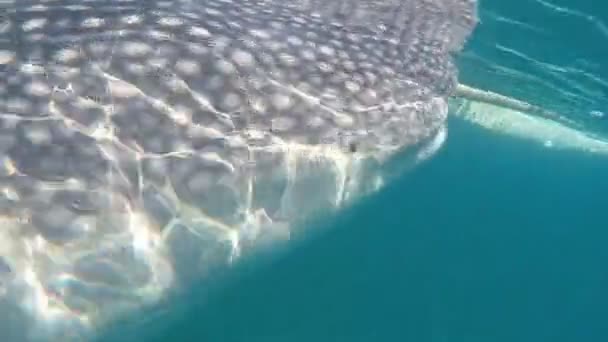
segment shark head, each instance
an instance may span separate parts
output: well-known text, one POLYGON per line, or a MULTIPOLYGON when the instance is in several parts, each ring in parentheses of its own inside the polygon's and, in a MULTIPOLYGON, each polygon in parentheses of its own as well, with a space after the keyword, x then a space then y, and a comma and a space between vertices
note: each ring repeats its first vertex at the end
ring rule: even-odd
POLYGON ((348 201, 377 188, 383 182, 377 167, 400 152, 414 150, 424 159, 439 148, 445 135, 447 100, 457 81, 450 55, 459 50, 475 24, 475 0, 376 1, 372 0, 301 1, 255 0, 146 1, 140 0, 24 0, 0 2, 0 259, 0 339, 14 342, 44 340, 88 340, 110 321, 167 298, 171 292, 228 265, 263 242, 290 237, 296 223, 322 210, 342 207, 348 201))

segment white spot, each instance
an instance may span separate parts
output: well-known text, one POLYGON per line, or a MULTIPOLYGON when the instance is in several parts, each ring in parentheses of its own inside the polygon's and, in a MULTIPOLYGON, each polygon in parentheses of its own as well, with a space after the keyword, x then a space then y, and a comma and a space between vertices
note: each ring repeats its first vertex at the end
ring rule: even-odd
POLYGON ((142 20, 141 16, 135 15, 128 15, 130 16, 126 16, 121 19, 122 22, 129 25, 138 24, 142 22, 142 20))
POLYGON ((359 92, 361 88, 359 84, 355 82, 348 80, 346 80, 344 85, 347 90, 353 93, 355 93, 359 92))
POLYGON ((310 61, 314 61, 316 60, 316 56, 315 52, 309 49, 306 49, 301 52, 301 57, 305 60, 310 61))
POLYGON ((305 24, 307 23, 306 19, 302 18, 304 17, 299 16, 295 16, 293 19, 294 22, 301 24, 305 24))
POLYGON ((179 60, 178 60, 175 66, 176 70, 182 73, 182 74, 191 75, 199 74, 201 72, 201 68, 199 64, 195 61, 191 60, 181 59, 179 60))
MULTIPOLYGON (((190 19, 197 20, 201 20, 201 15, 197 13, 187 12, 183 12, 185 13, 181 13, 182 16, 190 19)), ((173 6, 173 5, 174 4, 170 5, 173 6)))
POLYGON ((210 15, 213 16, 221 16, 223 15, 222 12, 219 11, 215 9, 211 8, 205 8, 205 12, 210 15))
POLYGON ((271 102, 274 107, 278 110, 283 110, 288 109, 291 105, 291 99, 288 95, 279 93, 275 93, 271 98, 271 102))
POLYGON ((276 41, 270 41, 265 42, 264 45, 269 51, 276 52, 282 49, 283 45, 282 42, 276 41))
MULTIPOLYGON (((18 193, 11 187, 5 187, 0 190, 0 192, 4 197, 12 201, 18 201, 20 198, 19 193, 18 193)), ((15 168, 11 159, 7 157, 3 157, 2 159, 2 163, 0 163, 6 167, 15 168)), ((12 170, 16 172, 16 169, 12 170)))
POLYGON ((361 36, 357 34, 353 33, 347 33, 346 38, 352 42, 355 43, 357 43, 361 41, 361 36))
POLYGON ((326 45, 322 45, 321 47, 320 45, 319 52, 322 54, 329 56, 334 56, 335 54, 335 50, 331 47, 326 45))
POLYGON ((254 59, 253 55, 246 51, 238 49, 234 51, 232 55, 232 59, 236 65, 247 68, 253 66, 255 62, 254 59))
POLYGON ((318 65, 320 71, 324 73, 331 73, 334 71, 334 67, 330 64, 325 62, 320 62, 318 65))
POLYGON ((285 53, 280 53, 278 56, 279 61, 283 64, 287 66, 293 66, 297 64, 297 60, 295 56, 285 53))
POLYGON ((68 5, 64 8, 74 11, 79 11, 91 9, 91 7, 83 5, 68 5))
POLYGON ((15 57, 16 57, 15 53, 13 51, 5 50, 0 50, 0 65, 12 63, 15 61, 15 57))
POLYGON ((549 148, 553 147, 553 143, 552 140, 547 140, 544 142, 544 146, 548 148, 549 148))
POLYGON ((201 56, 203 56, 209 54, 210 50, 205 46, 201 44, 193 43, 188 43, 187 46, 188 50, 194 54, 201 56))
POLYGON ((115 80, 109 81, 110 90, 113 96, 125 98, 132 97, 140 94, 140 91, 134 86, 128 83, 121 81, 115 80))
MULTIPOLYGON (((187 125, 191 122, 192 114, 190 110, 186 110, 184 111, 180 110, 176 110, 170 114, 170 116, 173 120, 175 122, 178 124, 183 125, 187 125)), ((186 109, 188 108, 180 107, 177 109, 182 109, 182 108, 186 109)))
POLYGON ((43 144, 49 144, 52 140, 52 136, 49 130, 42 127, 29 127, 24 134, 27 139, 32 143, 36 145, 43 144))
POLYGON ((145 55, 151 53, 152 49, 151 48, 148 44, 140 42, 125 42, 122 47, 123 49, 124 54, 130 57, 140 57, 145 55))
POLYGON ((207 38, 211 37, 211 33, 206 29, 202 27, 194 26, 189 29, 190 36, 191 35, 197 37, 203 38, 207 38))
POLYGON ((126 67, 128 71, 134 75, 145 75, 148 71, 148 67, 147 69, 146 65, 139 63, 131 63, 126 65, 126 67))
POLYGON ((285 26, 282 22, 280 22, 274 21, 270 23, 270 27, 271 27, 276 30, 284 30, 285 26))
POLYGON ((101 27, 104 23, 104 19, 102 18, 93 17, 83 20, 82 24, 80 25, 84 28, 97 28, 101 27))
MULTIPOLYGON (((164 0, 166 1, 160 1, 156 2, 156 5, 160 8, 169 8, 175 6, 175 5, 174 1, 164 0)), ((128 2, 133 0, 121 0, 123 1, 127 1, 128 2)))
POLYGON ((296 36, 290 36, 287 38, 287 42, 292 45, 296 46, 300 46, 303 45, 303 40, 296 36))
POLYGON ((307 126, 313 128, 317 128, 317 129, 322 127, 325 126, 325 121, 323 118, 316 116, 314 116, 309 119, 307 123, 307 126))
POLYGON ((60 50, 55 54, 55 59, 60 62, 65 63, 70 62, 75 60, 80 56, 80 52, 76 49, 69 48, 65 48, 60 50))
POLYGON ((605 115, 606 114, 602 112, 597 110, 592 110, 590 113, 591 116, 594 117, 599 118, 603 118, 605 115))
POLYGON ((42 74, 46 71, 45 70, 43 66, 30 63, 24 63, 19 66, 20 71, 24 73, 25 74, 42 74))
POLYGON ((163 40, 167 41, 172 39, 172 35, 169 33, 165 31, 155 30, 148 30, 146 33, 152 38, 154 39, 163 40))
POLYGON ((219 60, 216 64, 216 66, 217 70, 224 74, 234 74, 236 70, 235 66, 231 63, 225 60, 219 60))
POLYGON ((29 32, 34 30, 43 28, 47 23, 47 19, 45 18, 36 18, 28 20, 22 24, 22 30, 25 32, 29 32))
POLYGON ((158 20, 158 24, 164 26, 172 27, 176 27, 184 25, 184 21, 182 19, 175 17, 163 17, 158 20))
POLYGON ((38 81, 34 81, 27 84, 25 88, 28 93, 35 96, 46 96, 50 94, 51 92, 51 88, 46 83, 38 81))
POLYGON ((237 21, 228 21, 228 26, 229 28, 234 29, 240 30, 244 27, 237 21))
POLYGON ((152 67, 153 68, 166 68, 169 63, 169 60, 166 58, 162 58, 158 57, 160 58, 152 58, 148 60, 148 65, 152 67))
POLYGON ((261 30, 257 29, 259 30, 251 30, 250 33, 252 36, 257 38, 264 39, 270 39, 271 37, 270 33, 266 32, 268 31, 261 30))
MULTIPOLYGON (((344 43, 342 41, 334 39, 332 39, 331 41, 330 39, 330 44, 331 44, 336 48, 342 48, 344 47, 344 43)), ((341 51, 343 55, 348 55, 343 51, 341 51)))
POLYGON ((222 132, 214 128, 197 125, 192 125, 192 126, 189 131, 189 136, 192 138, 204 138, 212 140, 224 138, 224 136, 222 132))
MULTIPOLYGON (((2 156, 0 159, 0 176, 10 176, 15 174, 17 170, 12 160, 7 156, 2 156)), ((3 188, 1 192, 4 198, 8 198, 12 200, 19 200, 19 195, 15 191, 11 189, 3 188)))
POLYGON ((377 99, 378 96, 376 92, 372 89, 367 88, 360 93, 357 96, 359 100, 363 105, 367 105, 371 106, 372 105, 377 104, 378 100, 377 99))
POLYGON ((224 96, 223 101, 223 106, 229 110, 234 110, 238 108, 241 104, 241 100, 239 95, 235 93, 229 93, 224 96))
POLYGON ((263 98, 259 97, 255 97, 251 99, 250 100, 250 104, 252 109, 256 112, 262 114, 266 114, 267 110, 267 106, 266 102, 263 98))
POLYGON ((342 62, 342 66, 346 71, 351 72, 352 72, 356 70, 357 66, 353 61, 349 60, 342 62))
POLYGON ((34 5, 26 7, 23 10, 27 12, 36 12, 47 11, 49 6, 40 4, 38 5, 34 5))
POLYGON ((351 116, 344 114, 340 113, 336 113, 333 118, 334 123, 340 127, 345 128, 353 127, 351 126, 354 124, 354 120, 351 116))

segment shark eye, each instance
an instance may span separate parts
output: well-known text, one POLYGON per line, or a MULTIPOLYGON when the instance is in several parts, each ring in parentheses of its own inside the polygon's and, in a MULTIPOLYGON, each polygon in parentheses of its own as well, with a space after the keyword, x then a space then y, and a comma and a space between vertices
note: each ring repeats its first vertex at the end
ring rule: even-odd
POLYGON ((358 147, 356 143, 355 142, 351 142, 349 145, 349 150, 352 154, 353 153, 357 152, 358 147))

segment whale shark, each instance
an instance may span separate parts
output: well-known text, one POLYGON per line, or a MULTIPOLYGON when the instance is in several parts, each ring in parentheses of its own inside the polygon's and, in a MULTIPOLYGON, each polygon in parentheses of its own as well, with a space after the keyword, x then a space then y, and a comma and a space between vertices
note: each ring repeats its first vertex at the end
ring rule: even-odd
POLYGON ((477 22, 476 0, 21 0, 0 2, 0 341, 90 341, 112 322, 160 303, 171 303, 172 294, 231 265, 259 248, 291 239, 316 215, 333 212, 387 184, 383 165, 406 154, 414 165, 432 156, 446 140, 447 100, 457 85, 457 71, 451 58, 462 48, 477 22))

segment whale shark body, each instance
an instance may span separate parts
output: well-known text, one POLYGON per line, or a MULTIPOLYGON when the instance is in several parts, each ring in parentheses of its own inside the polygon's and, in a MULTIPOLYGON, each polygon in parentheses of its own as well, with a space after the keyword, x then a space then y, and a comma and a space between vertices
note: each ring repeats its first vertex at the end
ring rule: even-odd
POLYGON ((206 0, 191 1, 131 0, 23 0, 0 2, 0 341, 87 341, 97 335, 108 322, 170 297, 170 293, 231 263, 263 243, 289 238, 298 223, 319 212, 335 210, 383 184, 382 163, 404 152, 414 152, 416 161, 429 157, 443 144, 448 97, 456 86, 456 71, 449 56, 459 50, 476 23, 475 0, 332 1, 206 0))

